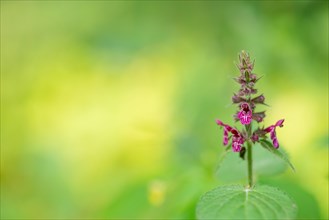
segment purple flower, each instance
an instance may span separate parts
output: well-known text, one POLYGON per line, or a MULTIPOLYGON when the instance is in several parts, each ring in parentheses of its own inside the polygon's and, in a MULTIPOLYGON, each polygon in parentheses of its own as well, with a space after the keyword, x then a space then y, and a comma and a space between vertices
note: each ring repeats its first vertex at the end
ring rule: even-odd
POLYGON ((240 112, 238 112, 237 116, 240 121, 243 125, 250 124, 252 119, 252 112, 250 107, 248 103, 245 102, 241 104, 241 108, 240 112))
POLYGON ((270 137, 273 143, 273 146, 276 148, 280 147, 279 146, 279 144, 276 136, 276 132, 275 130, 277 126, 282 127, 283 127, 283 125, 284 119, 280 119, 282 120, 277 121, 275 125, 272 125, 264 129, 264 130, 266 133, 270 133, 270 137))
POLYGON ((232 148, 234 152, 240 152, 241 148, 241 146, 244 142, 244 140, 242 136, 236 136, 234 135, 232 139, 232 148))
POLYGON ((224 128, 224 134, 223 143, 225 147, 228 143, 229 136, 228 138, 229 133, 233 134, 232 135, 232 148, 234 152, 239 152, 241 149, 241 147, 245 140, 243 136, 242 136, 238 130, 228 125, 223 123, 222 121, 218 120, 216 120, 216 123, 224 128))

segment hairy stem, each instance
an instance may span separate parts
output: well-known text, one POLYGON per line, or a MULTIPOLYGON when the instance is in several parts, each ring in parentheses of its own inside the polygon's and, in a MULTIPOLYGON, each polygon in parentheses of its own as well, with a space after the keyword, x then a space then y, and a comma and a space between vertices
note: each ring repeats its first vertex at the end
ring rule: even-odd
POLYGON ((251 124, 245 126, 248 138, 247 145, 247 162, 248 180, 248 188, 251 188, 253 185, 253 175, 252 158, 252 145, 250 141, 249 141, 252 135, 252 123, 249 123, 251 124))
POLYGON ((247 159, 248 167, 247 165, 248 171, 248 188, 251 188, 253 185, 253 175, 252 158, 252 146, 250 142, 248 140, 247 145, 247 159))

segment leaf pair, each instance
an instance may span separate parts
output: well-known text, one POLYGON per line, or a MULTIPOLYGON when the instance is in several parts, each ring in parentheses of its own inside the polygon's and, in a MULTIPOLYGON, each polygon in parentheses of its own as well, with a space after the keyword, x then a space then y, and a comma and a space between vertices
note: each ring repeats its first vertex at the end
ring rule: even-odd
MULTIPOLYGON (((256 143, 252 148, 253 152, 253 166, 254 174, 258 176, 269 176, 281 173, 285 170, 288 164, 292 170, 295 170, 293 166, 290 162, 286 154, 282 148, 276 150, 273 146, 272 143, 266 140, 261 140, 260 143, 256 143), (268 153, 271 152, 272 154, 268 153)), ((216 175, 219 180, 225 183, 235 183, 246 178, 247 176, 247 161, 242 159, 228 147, 223 154, 219 162, 218 166, 216 170, 216 175)))

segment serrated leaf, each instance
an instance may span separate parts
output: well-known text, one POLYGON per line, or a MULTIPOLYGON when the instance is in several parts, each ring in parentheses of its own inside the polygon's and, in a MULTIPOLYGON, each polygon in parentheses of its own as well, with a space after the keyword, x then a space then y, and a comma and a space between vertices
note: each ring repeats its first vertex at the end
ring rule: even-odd
MULTIPOLYGON (((240 158, 238 153, 232 151, 230 146, 228 151, 223 152, 223 154, 220 159, 218 166, 216 170, 216 177, 221 181, 227 183, 234 183, 241 180, 245 180, 247 177, 247 161, 240 158)), ((276 156, 272 154, 269 154, 267 150, 260 146, 260 144, 254 144, 253 147, 253 165, 254 175, 259 176, 272 176, 276 174, 282 173, 287 167, 286 163, 276 156)))
POLYGON ((197 219, 271 219, 294 219, 297 213, 297 207, 293 200, 288 195, 277 188, 264 185, 257 185, 251 189, 247 189, 240 185, 233 185, 229 186, 222 186, 214 189, 204 194, 199 201, 197 205, 196 212, 197 219))
POLYGON ((265 148, 265 149, 269 151, 284 161, 289 165, 291 169, 295 172, 295 168, 294 167, 290 161, 285 153, 284 153, 279 149, 274 148, 274 147, 271 142, 270 142, 266 140, 260 140, 260 142, 261 146, 265 148))

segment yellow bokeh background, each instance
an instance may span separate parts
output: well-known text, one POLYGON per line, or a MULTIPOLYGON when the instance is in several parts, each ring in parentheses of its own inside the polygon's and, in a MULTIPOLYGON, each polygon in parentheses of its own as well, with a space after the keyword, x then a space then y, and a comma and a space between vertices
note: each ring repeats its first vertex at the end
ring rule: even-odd
POLYGON ((288 170, 278 177, 267 177, 260 181, 279 186, 293 196, 299 206, 298 218, 328 218, 328 24, 328 1, 259 2, 239 1, 200 2, 148 1, 144 2, 120 1, 1 1, 1 219, 34 218, 177 218, 190 219, 195 217, 194 210, 199 197, 212 187, 223 183, 214 177, 213 171, 221 151, 221 133, 214 122, 217 117, 231 124, 235 108, 230 102, 232 94, 239 88, 232 79, 238 72, 234 63, 240 50, 245 49, 256 59, 255 72, 264 76, 257 85, 259 92, 264 94, 269 105, 264 125, 271 125, 281 118, 285 118, 285 126, 277 131, 279 141, 287 152, 296 168, 296 174, 288 170))

